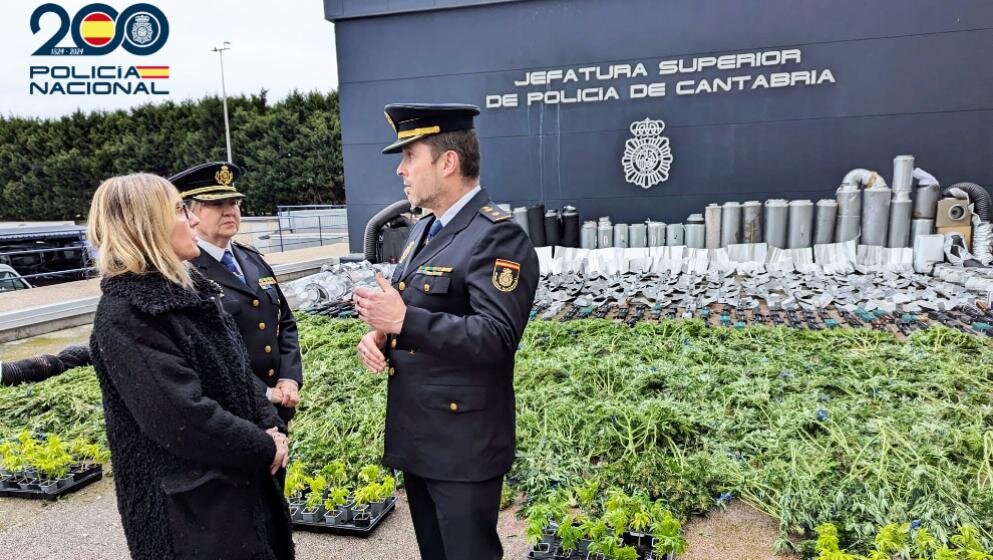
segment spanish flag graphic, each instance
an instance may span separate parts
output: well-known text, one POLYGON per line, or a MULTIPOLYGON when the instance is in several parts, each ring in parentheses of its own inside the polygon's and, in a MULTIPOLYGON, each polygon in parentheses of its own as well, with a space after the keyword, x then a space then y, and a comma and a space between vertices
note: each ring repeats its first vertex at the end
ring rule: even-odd
POLYGON ((80 33, 82 38, 88 45, 96 47, 105 45, 111 41, 115 33, 115 25, 110 16, 102 12, 95 12, 85 17, 81 23, 80 28, 80 33))
POLYGON ((169 66, 136 66, 135 68, 138 72, 141 79, 169 79, 169 66))

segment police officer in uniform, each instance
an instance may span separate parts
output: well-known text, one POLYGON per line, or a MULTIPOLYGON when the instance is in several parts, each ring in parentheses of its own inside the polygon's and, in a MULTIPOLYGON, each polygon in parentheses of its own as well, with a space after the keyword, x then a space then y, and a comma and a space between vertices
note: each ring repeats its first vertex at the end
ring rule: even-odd
POLYGON ((234 183, 243 172, 237 165, 225 162, 213 162, 199 165, 181 172, 169 178, 200 221, 196 228, 201 255, 190 262, 205 275, 223 287, 223 307, 233 318, 244 341, 253 371, 269 388, 267 396, 280 403, 276 406, 281 418, 288 423, 294 415, 303 381, 297 328, 294 316, 276 281, 275 275, 258 250, 253 247, 232 241, 240 226, 240 204, 245 195, 236 190, 234 183))
POLYGON ((503 476, 509 471, 515 455, 514 356, 532 307, 539 275, 537 255, 527 235, 506 212, 494 205, 479 184, 479 143, 472 124, 479 108, 469 105, 388 105, 384 111, 398 138, 383 153, 404 153, 397 169, 410 205, 432 211, 413 227, 391 281, 376 274, 381 290, 357 288, 353 297, 360 317, 373 328, 358 345, 359 356, 368 369, 389 373, 384 464, 402 470, 421 557, 426 560, 502 559, 502 547, 496 530, 503 476))

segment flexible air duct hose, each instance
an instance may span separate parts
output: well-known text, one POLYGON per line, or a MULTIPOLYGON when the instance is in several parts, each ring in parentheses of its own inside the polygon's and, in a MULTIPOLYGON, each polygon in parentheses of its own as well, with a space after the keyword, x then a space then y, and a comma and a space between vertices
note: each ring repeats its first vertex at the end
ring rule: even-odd
POLYGON ((378 260, 377 253, 377 243, 379 231, 382 226, 399 215, 410 210, 410 203, 405 199, 396 202, 388 206, 376 214, 367 222, 364 233, 363 241, 364 259, 375 264, 378 260))

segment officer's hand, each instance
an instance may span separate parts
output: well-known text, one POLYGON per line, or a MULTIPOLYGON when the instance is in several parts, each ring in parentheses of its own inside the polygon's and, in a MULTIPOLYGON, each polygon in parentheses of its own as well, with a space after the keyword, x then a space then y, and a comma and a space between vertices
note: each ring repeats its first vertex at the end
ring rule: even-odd
POLYGON ((406 312, 406 306, 400 294, 380 273, 376 272, 375 276, 377 283, 382 290, 381 292, 373 289, 362 287, 356 288, 353 295, 356 310, 359 314, 360 319, 375 329, 388 334, 397 334, 401 332, 406 312))
POLYGON ((383 350, 385 347, 386 335, 384 332, 374 329, 363 336, 358 345, 357 349, 360 359, 369 371, 380 372, 386 368, 386 362, 383 350))
POLYGON ((284 399, 283 391, 278 387, 274 387, 269 393, 269 399, 272 404, 276 405, 280 405, 284 399))
POLYGON ((279 391, 281 392, 282 398, 279 404, 285 407, 292 408, 296 407, 299 402, 299 391, 297 383, 290 379, 282 379, 276 383, 274 392, 279 391))

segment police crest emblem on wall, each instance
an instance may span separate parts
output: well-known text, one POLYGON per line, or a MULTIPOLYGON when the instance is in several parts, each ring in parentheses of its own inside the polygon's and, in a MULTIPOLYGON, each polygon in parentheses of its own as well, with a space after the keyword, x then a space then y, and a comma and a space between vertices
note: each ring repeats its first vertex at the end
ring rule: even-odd
POLYGON ((634 137, 625 142, 624 154, 621 161, 627 182, 638 185, 645 189, 652 187, 667 180, 673 157, 668 138, 661 135, 666 125, 662 120, 646 119, 633 122, 630 126, 630 130, 634 137))

